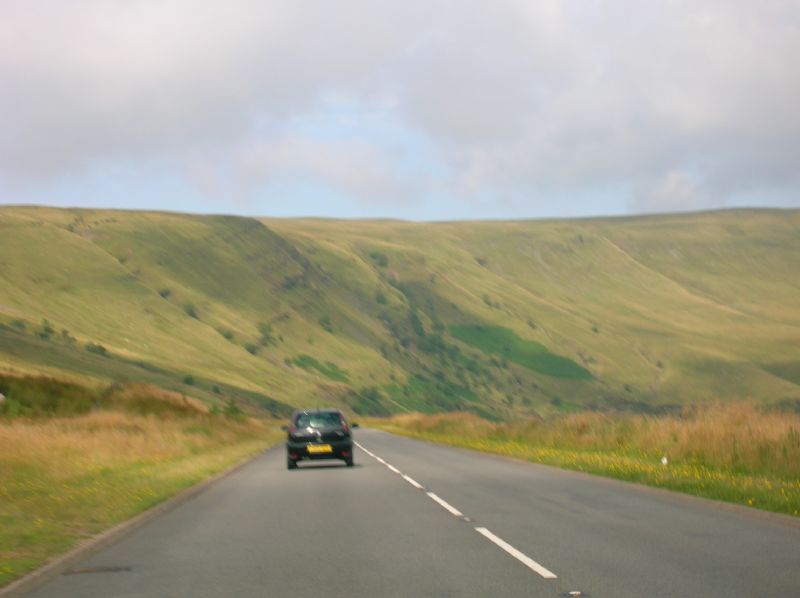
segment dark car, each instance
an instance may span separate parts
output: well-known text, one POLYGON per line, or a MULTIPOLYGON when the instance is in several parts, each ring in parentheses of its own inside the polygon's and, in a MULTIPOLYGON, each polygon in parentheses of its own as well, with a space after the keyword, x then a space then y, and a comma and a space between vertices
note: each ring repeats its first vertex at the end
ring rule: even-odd
POLYGON ((353 467, 353 442, 351 432, 351 427, 356 428, 358 424, 349 425, 341 412, 335 409, 308 409, 295 411, 292 416, 290 425, 283 428, 288 432, 286 445, 287 453, 287 469, 296 469, 299 461, 305 459, 313 460, 324 459, 335 459, 344 460, 348 467, 353 467))

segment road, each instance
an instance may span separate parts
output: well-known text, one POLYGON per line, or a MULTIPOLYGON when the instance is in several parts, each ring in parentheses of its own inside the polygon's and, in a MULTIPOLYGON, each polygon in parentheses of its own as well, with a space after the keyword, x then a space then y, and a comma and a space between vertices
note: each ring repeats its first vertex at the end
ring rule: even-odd
POLYGON ((741 509, 720 508, 716 503, 612 481, 416 441, 371 430, 357 430, 357 464, 352 470, 336 463, 305 464, 297 471, 286 471, 282 448, 274 448, 193 498, 50 581, 32 594, 38 598, 89 597, 244 597, 259 596, 368 597, 395 596, 558 597, 577 591, 590 598, 800 596, 800 527, 783 519, 741 509))

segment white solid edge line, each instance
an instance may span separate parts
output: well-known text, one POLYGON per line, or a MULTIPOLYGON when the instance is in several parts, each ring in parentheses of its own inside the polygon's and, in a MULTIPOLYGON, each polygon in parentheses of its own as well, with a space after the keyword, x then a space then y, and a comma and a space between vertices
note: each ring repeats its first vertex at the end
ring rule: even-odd
POLYGON ((386 467, 390 469, 392 471, 397 474, 401 474, 402 475, 400 470, 399 470, 390 464, 388 463, 386 463, 386 467))
POLYGON ((386 465, 386 461, 381 458, 377 456, 374 456, 375 459, 382 464, 386 465))
POLYGON ((463 515, 460 511, 455 508, 432 492, 427 492, 427 495, 433 500, 452 514, 458 517, 462 517, 463 515))
POLYGON ((476 527, 474 529, 512 556, 546 579, 557 579, 556 575, 526 555, 495 535, 486 528, 482 527, 476 527))
POLYGON ((418 489, 422 489, 422 486, 417 482, 413 479, 407 475, 403 474, 402 477, 409 483, 413 486, 418 489))

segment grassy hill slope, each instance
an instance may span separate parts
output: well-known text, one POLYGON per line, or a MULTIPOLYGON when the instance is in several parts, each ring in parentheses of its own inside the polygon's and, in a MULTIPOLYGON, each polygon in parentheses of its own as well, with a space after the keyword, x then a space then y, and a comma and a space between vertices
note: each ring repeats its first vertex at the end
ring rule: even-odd
POLYGON ((157 213, 8 207, 0 209, 0 369, 106 382, 110 380, 143 380, 215 403, 230 397, 282 416, 294 405, 335 404, 358 413, 459 410, 500 417, 515 411, 545 413, 585 406, 664 410, 689 402, 749 398, 771 403, 800 401, 800 211, 738 211, 621 219, 417 224, 391 221, 278 220, 157 213))

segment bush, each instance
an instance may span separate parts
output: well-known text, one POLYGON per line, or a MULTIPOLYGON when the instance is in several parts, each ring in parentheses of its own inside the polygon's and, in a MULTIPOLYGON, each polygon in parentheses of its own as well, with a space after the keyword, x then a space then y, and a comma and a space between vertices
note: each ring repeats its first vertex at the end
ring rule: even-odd
POLYGON ((11 325, 19 330, 24 331, 27 329, 27 325, 25 321, 20 319, 16 319, 11 322, 11 325))
POLYGON ((43 319, 40 327, 36 333, 38 337, 44 340, 49 340, 51 336, 56 332, 52 327, 47 319, 43 319))
POLYGON ((409 315, 409 320, 411 327, 415 334, 419 337, 424 337, 426 333, 425 332, 423 324, 417 312, 416 308, 411 308, 409 315))
POLYGON ((378 251, 372 251, 369 255, 373 262, 380 267, 384 267, 388 266, 389 261, 387 256, 383 253, 378 251))
POLYGON ((384 305, 388 302, 387 301, 386 297, 380 290, 376 292, 375 299, 378 304, 384 305))
POLYGON ((189 316, 195 319, 199 319, 198 312, 197 314, 196 308, 192 302, 186 302, 183 307, 185 313, 189 316))
POLYGON ((246 351, 255 356, 258 352, 259 346, 253 343, 247 343, 244 347, 246 351))
POLYGON ((333 333, 333 326, 331 321, 328 315, 324 315, 319 318, 319 323, 327 332, 333 333))
POLYGON ((95 407, 103 404, 103 398, 97 391, 71 383, 44 377, 35 377, 31 376, 19 378, 0 375, 0 392, 6 396, 6 400, 0 405, 0 415, 11 417, 18 416, 34 416, 75 415, 85 413, 95 407))
POLYGON ((275 343, 275 339, 272 326, 268 323, 262 322, 258 324, 258 330, 261 336, 260 335, 259 343, 263 346, 275 343))
POLYGON ((193 384, 194 386, 195 381, 192 375, 186 375, 182 380, 184 384, 192 386, 193 384))
POLYGON ((240 420, 244 418, 244 413, 238 405, 233 399, 229 399, 226 403, 223 413, 227 418, 236 420, 240 420))
POLYGON ((106 348, 102 344, 95 343, 89 342, 91 343, 86 344, 85 348, 88 352, 96 354, 105 357, 107 357, 109 354, 106 348))
POLYGON ((171 294, 171 290, 167 288, 164 288, 158 291, 158 292, 161 297, 165 299, 169 298, 171 294))
POLYGON ((235 337, 235 335, 233 331, 229 329, 221 328, 217 330, 225 339, 229 341, 233 341, 235 337))

